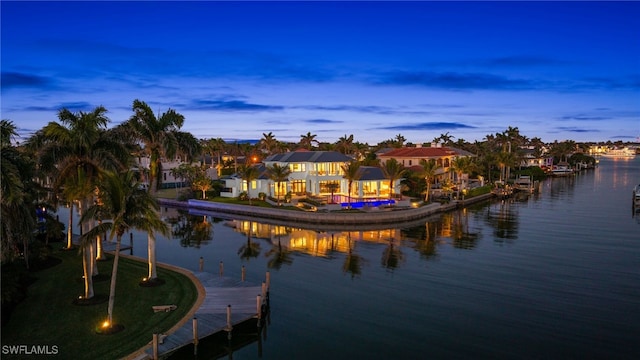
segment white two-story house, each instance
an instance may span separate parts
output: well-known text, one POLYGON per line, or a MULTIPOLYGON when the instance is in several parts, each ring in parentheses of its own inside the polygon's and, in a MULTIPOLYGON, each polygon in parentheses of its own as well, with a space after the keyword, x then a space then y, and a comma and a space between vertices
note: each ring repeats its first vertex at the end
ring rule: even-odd
MULTIPOLYGON (((342 167, 352 161, 352 158, 335 151, 316 151, 298 150, 298 151, 276 154, 268 157, 258 166, 260 174, 257 179, 248 184, 237 174, 222 178, 225 183, 225 188, 221 195, 227 197, 236 197, 245 191, 253 198, 258 197, 261 192, 271 196, 283 196, 290 192, 293 198, 309 196, 325 198, 329 202, 346 202, 348 197, 348 180, 344 178, 342 167), (275 164, 281 166, 288 167, 291 172, 286 182, 282 183, 279 190, 276 183, 269 178, 267 169, 275 164), (332 187, 334 199, 330 199, 332 192, 332 187)), ((389 182, 378 167, 361 166, 360 179, 352 183, 351 194, 351 201, 385 199, 389 197, 389 182)), ((394 185, 396 194, 400 193, 400 180, 395 180, 394 185)))

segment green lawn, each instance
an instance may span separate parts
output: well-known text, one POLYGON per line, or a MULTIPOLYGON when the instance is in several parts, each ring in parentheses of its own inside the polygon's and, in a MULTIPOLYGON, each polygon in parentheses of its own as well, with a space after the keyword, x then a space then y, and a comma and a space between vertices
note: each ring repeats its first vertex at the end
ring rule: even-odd
MULTIPOLYGON (((128 355, 151 341, 153 333, 165 332, 183 318, 197 299, 197 289, 186 276, 162 268, 158 269, 159 278, 165 280, 166 284, 156 287, 139 287, 138 282, 147 274, 146 264, 121 257, 119 265, 113 320, 125 326, 124 330, 114 335, 100 335, 94 331, 107 316, 107 302, 95 305, 82 306, 74 305, 73 300, 83 293, 81 258, 76 250, 71 251, 53 250, 52 255, 62 260, 59 265, 30 274, 38 279, 28 289, 27 298, 17 306, 8 323, 2 327, 2 345, 42 345, 57 346, 57 358, 72 359, 115 359, 128 355), (152 306, 165 304, 177 304, 177 311, 153 313, 152 306)), ((110 281, 107 279, 93 283, 96 295, 108 296, 110 281)), ((112 257, 107 261, 98 263, 100 275, 111 274, 112 257)), ((3 353, 2 359, 17 358, 3 353)), ((62 245, 56 244, 54 249, 59 249, 62 245)))

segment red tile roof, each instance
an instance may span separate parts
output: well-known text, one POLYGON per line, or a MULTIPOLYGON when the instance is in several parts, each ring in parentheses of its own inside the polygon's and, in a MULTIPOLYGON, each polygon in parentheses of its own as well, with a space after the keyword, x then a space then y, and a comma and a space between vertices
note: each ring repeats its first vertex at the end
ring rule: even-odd
POLYGON ((455 150, 445 147, 424 147, 416 148, 410 147, 412 148, 401 148, 390 151, 383 154, 378 155, 378 157, 383 158, 424 158, 435 157, 454 156, 457 154, 455 150))

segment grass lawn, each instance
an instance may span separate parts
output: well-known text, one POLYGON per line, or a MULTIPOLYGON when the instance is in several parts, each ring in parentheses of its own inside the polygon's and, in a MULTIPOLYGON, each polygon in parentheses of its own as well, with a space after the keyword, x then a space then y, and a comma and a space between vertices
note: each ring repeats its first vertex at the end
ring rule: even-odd
MULTIPOLYGON (((81 258, 76 250, 68 251, 59 250, 63 245, 55 244, 51 255, 63 261, 50 268, 29 274, 38 279, 29 287, 27 298, 15 308, 8 323, 2 327, 2 345, 42 345, 57 346, 58 358, 72 359, 114 359, 123 357, 135 351, 151 341, 153 333, 165 332, 186 315, 197 298, 197 289, 186 276, 158 267, 158 277, 166 281, 164 285, 153 287, 142 287, 137 284, 147 273, 146 263, 120 257, 113 318, 115 323, 124 325, 124 331, 110 335, 99 335, 94 330, 107 318, 107 302, 95 305, 78 306, 73 304, 73 300, 83 293, 81 258), (153 312, 152 305, 176 304, 177 310, 170 312, 153 312)), ((94 282, 94 293, 108 298, 110 279, 94 282)), ((101 277, 110 277, 113 257, 109 255, 109 260, 97 263, 101 277)), ((2 359, 17 358, 3 353, 2 359)))

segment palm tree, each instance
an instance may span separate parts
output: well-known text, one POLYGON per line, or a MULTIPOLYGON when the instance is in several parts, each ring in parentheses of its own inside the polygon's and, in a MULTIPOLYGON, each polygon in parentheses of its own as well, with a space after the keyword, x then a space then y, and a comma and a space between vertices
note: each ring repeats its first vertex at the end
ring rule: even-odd
POLYGON ((337 151, 338 151, 344 154, 349 154, 353 152, 354 146, 353 142, 354 138, 354 135, 352 134, 347 137, 346 133, 344 136, 339 138, 335 145, 337 151))
POLYGON ((475 170, 475 164, 470 157, 455 157, 451 162, 451 168, 455 171, 456 175, 456 179, 459 184, 458 189, 458 198, 460 198, 459 194, 462 188, 462 174, 469 174, 475 170))
POLYGON ((406 170, 402 164, 398 162, 394 157, 385 162, 382 168, 385 178, 389 179, 389 187, 390 191, 389 196, 390 200, 393 196, 394 192, 394 181, 401 178, 405 174, 406 170))
POLYGON ((272 132, 270 132, 267 134, 263 133, 263 137, 260 141, 260 147, 266 151, 269 154, 273 153, 273 152, 277 147, 278 142, 272 132))
POLYGON ((514 165, 516 160, 515 154, 510 152, 501 152, 496 155, 496 160, 500 168, 500 182, 507 182, 508 178, 506 169, 514 165))
POLYGON ((224 151, 225 147, 225 141, 220 138, 214 138, 205 140, 203 147, 205 151, 207 151, 211 156, 211 167, 213 167, 214 156, 215 158, 217 155, 217 161, 216 165, 217 171, 217 175, 220 176, 221 174, 221 168, 222 164, 221 157, 224 151))
POLYGON ((133 229, 146 231, 151 237, 155 238, 154 232, 159 232, 166 236, 170 234, 168 225, 162 221, 158 214, 159 207, 154 197, 142 188, 140 183, 136 178, 136 174, 131 171, 121 173, 106 172, 100 185, 104 205, 97 204, 88 209, 86 213, 82 215, 81 221, 87 221, 91 219, 95 219, 99 216, 109 218, 111 221, 104 221, 81 236, 83 244, 99 234, 110 232, 110 238, 116 237, 116 246, 111 278, 109 297, 107 322, 103 326, 103 330, 108 331, 113 328, 113 313, 119 256, 122 237, 124 233, 133 229))
POLYGON ((343 173, 343 178, 347 179, 348 183, 348 208, 351 208, 351 194, 352 186, 353 182, 359 180, 362 174, 359 170, 360 170, 360 163, 356 161, 352 161, 348 163, 341 166, 343 173))
POLYGON ((421 176, 425 179, 427 188, 425 196, 425 202, 428 202, 430 194, 431 188, 431 184, 436 177, 438 170, 441 168, 434 159, 427 160, 423 159, 419 161, 422 168, 421 176))
POLYGON ((198 147, 190 142, 192 140, 179 131, 184 122, 184 116, 171 109, 157 117, 146 103, 136 99, 133 103, 132 107, 134 114, 129 120, 121 125, 121 126, 130 131, 133 139, 140 141, 145 145, 143 151, 150 157, 149 170, 149 190, 152 195, 156 193, 162 181, 162 162, 163 158, 172 160, 179 151, 189 155, 198 147))
POLYGON ((29 245, 33 237, 34 230, 36 226, 33 194, 30 190, 33 182, 33 171, 34 167, 28 157, 11 144, 12 138, 17 135, 16 126, 10 120, 1 120, 0 125, 1 131, 0 144, 1 163, 2 167, 0 185, 1 210, 0 214, 1 222, 0 240, 1 244, 1 261, 14 260, 19 254, 18 248, 20 244, 23 246, 24 256, 26 267, 29 268, 29 245))
POLYGON ((329 203, 333 204, 334 202, 334 193, 341 188, 339 183, 335 181, 330 181, 332 182, 327 182, 327 184, 325 185, 328 191, 329 190, 331 194, 331 195, 329 203))
POLYGON ((277 163, 267 167, 267 172, 270 179, 276 183, 277 190, 277 198, 278 206, 281 206, 280 200, 280 196, 282 192, 281 185, 282 183, 287 181, 289 176, 291 173, 291 169, 287 166, 281 166, 277 163))
MULTIPOLYGON (((42 142, 37 155, 39 164, 55 163, 55 168, 52 172, 54 179, 53 186, 54 192, 62 191, 68 201, 77 202, 78 206, 78 212, 81 218, 83 213, 94 201, 97 191, 98 178, 103 170, 117 171, 130 167, 132 159, 130 146, 123 142, 124 138, 115 136, 111 131, 106 130, 109 120, 106 114, 107 110, 100 105, 90 112, 81 112, 73 113, 66 109, 59 110, 58 117, 61 123, 51 122, 42 129, 42 142)), ((93 289, 92 276, 96 274, 94 250, 98 245, 93 243, 88 246, 84 246, 83 268, 85 285, 84 299, 89 299, 93 297, 93 289)), ((80 220, 80 230, 83 234, 92 224, 88 221, 80 220)), ((98 241, 96 236, 92 241, 98 241)))
POLYGON ((260 173, 259 169, 254 166, 244 165, 239 168, 238 174, 244 182, 246 180, 247 188, 247 193, 249 201, 249 205, 252 205, 252 199, 250 189, 251 191, 251 182, 255 180, 259 177, 260 173))
POLYGON ((300 135, 301 139, 299 145, 303 148, 310 150, 313 148, 313 143, 318 144, 320 143, 315 139, 317 136, 316 134, 312 134, 309 132, 306 133, 308 134, 300 135))

